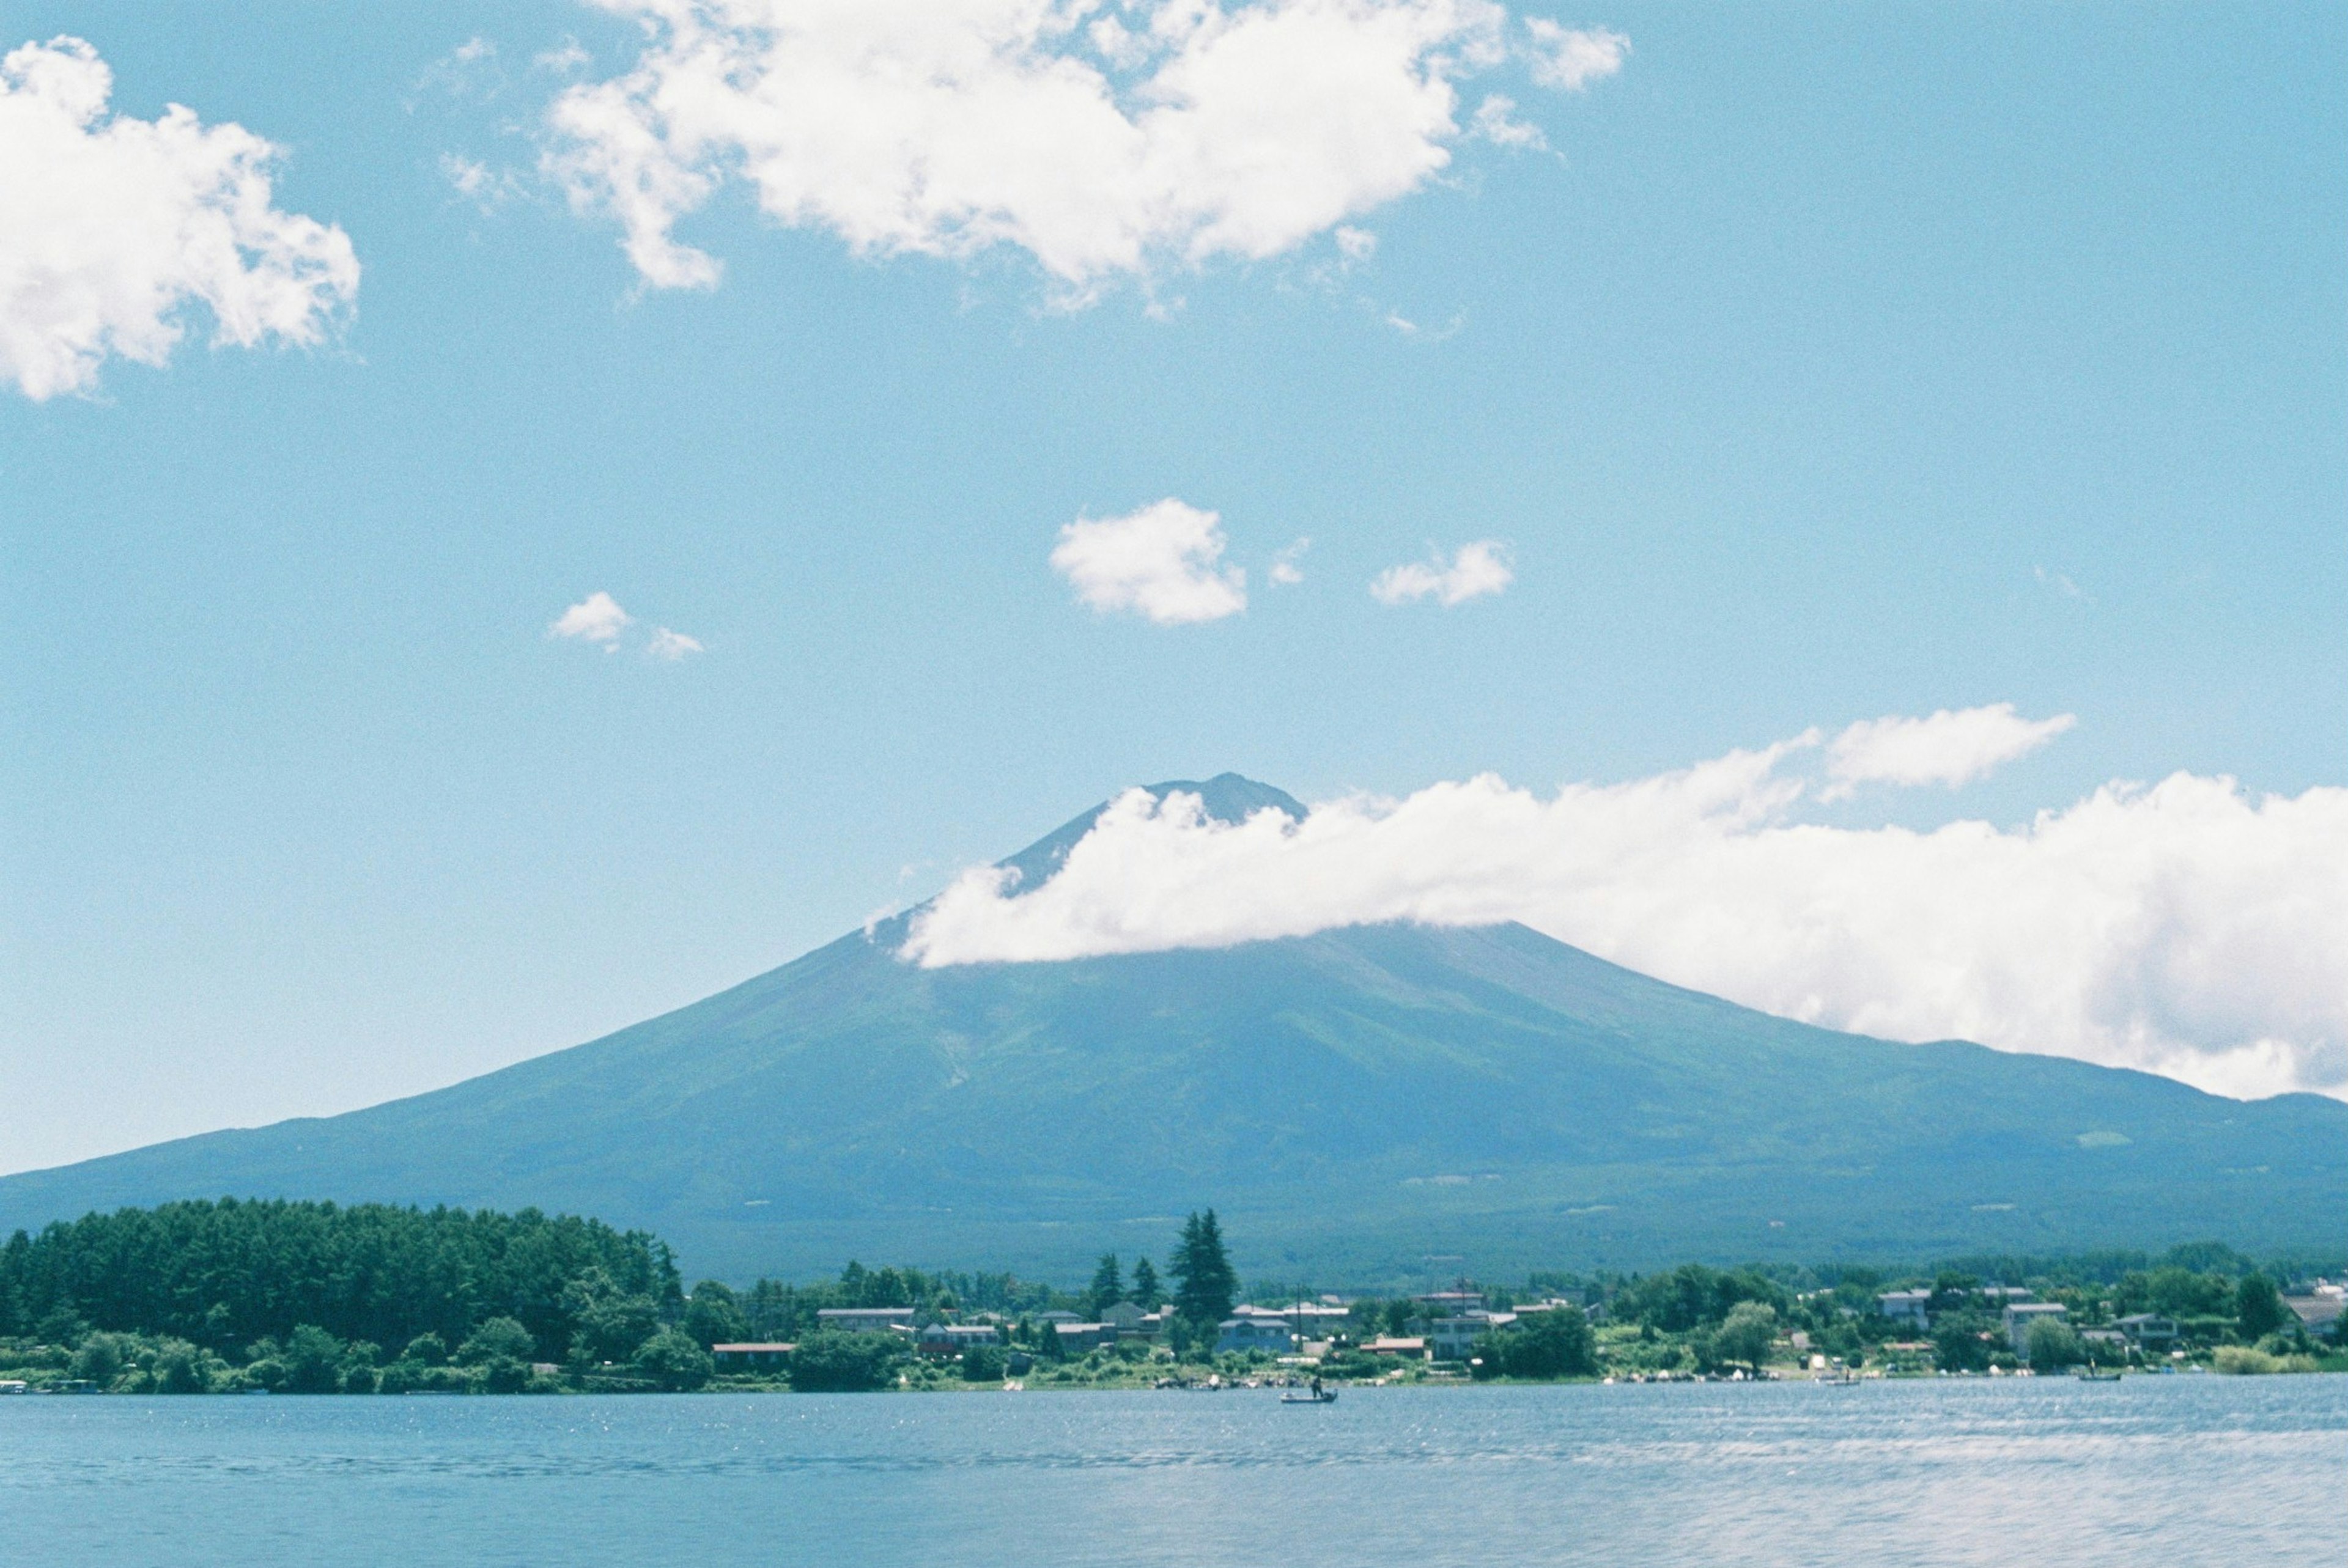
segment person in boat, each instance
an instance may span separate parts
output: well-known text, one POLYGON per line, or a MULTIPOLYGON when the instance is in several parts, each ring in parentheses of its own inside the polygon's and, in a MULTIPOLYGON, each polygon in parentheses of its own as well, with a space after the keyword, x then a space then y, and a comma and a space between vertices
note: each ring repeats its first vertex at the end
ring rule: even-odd
POLYGON ((1313 1399, 1317 1401, 1323 1398, 1323 1387, 1322 1378, 1316 1374, 1311 1378, 1310 1389, 1313 1399))

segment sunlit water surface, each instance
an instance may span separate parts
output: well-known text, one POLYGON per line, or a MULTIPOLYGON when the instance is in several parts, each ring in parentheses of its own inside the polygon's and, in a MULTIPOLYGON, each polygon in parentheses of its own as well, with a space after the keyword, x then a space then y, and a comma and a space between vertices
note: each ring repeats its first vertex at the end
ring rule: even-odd
POLYGON ((1271 1392, 517 1399, 15 1399, 0 1401, 0 1563, 68 1568, 695 1563, 969 1564, 2226 1564, 2336 1561, 2348 1533, 2348 1377, 2165 1377, 2100 1385, 2061 1380, 1348 1390, 1334 1407, 1283 1408, 1271 1392))

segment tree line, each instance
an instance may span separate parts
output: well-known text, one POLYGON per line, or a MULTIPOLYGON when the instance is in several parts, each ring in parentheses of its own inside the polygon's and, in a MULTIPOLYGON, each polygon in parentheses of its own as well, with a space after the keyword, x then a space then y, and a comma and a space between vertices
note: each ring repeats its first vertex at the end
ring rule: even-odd
POLYGON ((222 1199, 98 1214, 14 1235, 0 1250, 0 1336, 71 1346, 94 1331, 166 1338, 220 1362, 269 1361, 301 1336, 308 1376, 325 1339, 396 1356, 415 1346, 419 1363, 442 1365, 464 1345, 510 1362, 627 1358, 681 1310, 680 1279, 669 1249, 652 1235, 570 1215, 286 1201, 222 1199), (510 1325, 487 1348, 477 1337, 491 1324, 510 1325))

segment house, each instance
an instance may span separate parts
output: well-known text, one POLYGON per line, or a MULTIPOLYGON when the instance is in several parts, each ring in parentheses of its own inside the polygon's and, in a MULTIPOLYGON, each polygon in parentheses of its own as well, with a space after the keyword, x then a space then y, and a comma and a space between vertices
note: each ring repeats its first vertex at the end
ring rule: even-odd
POLYGON ((1921 1329, 1930 1327, 1929 1303, 1933 1293, 1931 1289, 1919 1287, 1879 1294, 1877 1298, 1879 1315, 1893 1322, 1909 1325, 1921 1329))
POLYGON ((912 1332, 916 1312, 911 1307, 878 1307, 874 1308, 820 1308, 817 1314, 819 1327, 846 1332, 912 1332))
POLYGON ((953 1324, 934 1323, 918 1329, 915 1337, 916 1348, 924 1355, 957 1356, 965 1349, 977 1346, 993 1346, 1002 1342, 997 1327, 990 1324, 953 1324))
POLYGON ((2067 1310, 2061 1303, 2010 1302, 2002 1312, 2002 1322, 2011 1347, 2018 1353, 2025 1352, 2029 1332, 2034 1324, 2043 1320, 2064 1322, 2067 1310))
POLYGON ((1476 1309, 1451 1317, 1438 1318, 1429 1322, 1426 1339, 1430 1358, 1437 1360, 1462 1361, 1468 1358, 1477 1341, 1514 1323, 1518 1316, 1512 1312, 1476 1309))
POLYGON ((1237 1313, 1219 1325, 1217 1353, 1259 1350, 1285 1355, 1294 1350, 1296 1337, 1284 1317, 1276 1313, 1250 1312, 1243 1316, 1237 1313))
POLYGON ((1408 1359, 1425 1359, 1426 1355, 1426 1340, 1420 1337, 1392 1337, 1381 1336, 1366 1341, 1360 1348, 1365 1353, 1395 1356, 1408 1359))
POLYGON ((1072 1323, 1083 1321, 1081 1315, 1071 1311, 1056 1309, 1035 1314, 1034 1319, 1037 1324, 1053 1324, 1072 1323))
POLYGON ((797 1346, 783 1342, 726 1342, 711 1346, 711 1353, 720 1370, 741 1370, 783 1367, 797 1346))
POLYGON ((1120 1301, 1105 1307, 1098 1315, 1100 1322, 1116 1329, 1117 1338, 1149 1337, 1159 1325, 1150 1315, 1130 1301, 1120 1301))
POLYGON ((1426 1316, 1430 1317, 1452 1317, 1465 1312, 1482 1309, 1487 1303, 1484 1294, 1469 1287, 1464 1280, 1452 1289, 1418 1296, 1412 1298, 1427 1308, 1426 1316))
POLYGON ((2320 1331, 2340 1319, 2348 1302, 2348 1287, 2320 1278, 2310 1285, 2302 1286, 2285 1294, 2284 1300, 2304 1327, 2320 1331))
POLYGON ((1351 1309, 1342 1305, 1301 1301, 1279 1310, 1293 1330, 1307 1337, 1324 1337, 1345 1327, 1351 1321, 1351 1309))
POLYGON ((1118 1337, 1115 1326, 1106 1323, 1070 1322, 1055 1322, 1051 1326, 1058 1345, 1065 1352, 1078 1353, 1101 1346, 1114 1344, 1118 1337))
POLYGON ((2157 1314, 2140 1313, 2116 1318, 2110 1327, 2125 1336, 2129 1342, 2147 1354, 2163 1353, 2174 1347, 2178 1335, 2178 1326, 2173 1319, 2157 1314))

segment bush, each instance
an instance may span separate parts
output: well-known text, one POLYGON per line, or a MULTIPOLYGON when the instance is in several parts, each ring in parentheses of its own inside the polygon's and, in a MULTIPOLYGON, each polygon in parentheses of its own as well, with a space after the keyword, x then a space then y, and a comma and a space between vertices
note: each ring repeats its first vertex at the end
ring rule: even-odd
POLYGON ((2213 1368, 2217 1373, 2231 1375, 2261 1375, 2281 1373, 2312 1373, 2319 1369, 2315 1358, 2305 1355, 2275 1356, 2253 1348, 2230 1346, 2218 1348, 2213 1357, 2213 1368))
POLYGON ((904 1351, 901 1338, 892 1334, 844 1333, 828 1329, 816 1332, 801 1341, 791 1358, 790 1384, 796 1392, 872 1391, 892 1384, 904 1351))
POLYGON ((70 1378, 91 1382, 105 1389, 114 1384, 131 1363, 138 1347, 129 1335, 98 1332, 84 1335, 67 1367, 70 1378))
POLYGON ((159 1352, 150 1374, 152 1392, 169 1395, 201 1394, 210 1391, 213 1382, 216 1359, 185 1340, 167 1339, 159 1352))
POLYGON ((481 1363, 478 1369, 482 1389, 488 1393, 507 1394, 520 1392, 527 1385, 532 1375, 529 1364, 510 1357, 499 1356, 481 1363))
POLYGON ((510 1316, 488 1318, 458 1347, 455 1358, 459 1365, 486 1366, 503 1359, 527 1364, 535 1355, 535 1341, 523 1325, 510 1316))
POLYGON ((967 1382, 989 1382, 1002 1380, 1005 1374, 1005 1358, 1002 1350, 993 1346, 974 1346, 963 1350, 961 1359, 961 1376, 967 1382))
POLYGON ((649 1337, 638 1351, 633 1361, 638 1371, 669 1392, 700 1389, 715 1372, 714 1358, 690 1334, 672 1327, 649 1337))
POLYGON ((2080 1364, 2085 1358, 2084 1346, 2077 1334, 2065 1324, 2044 1317, 2032 1324, 2025 1339, 2025 1358, 2034 1371, 2056 1371, 2080 1364))

